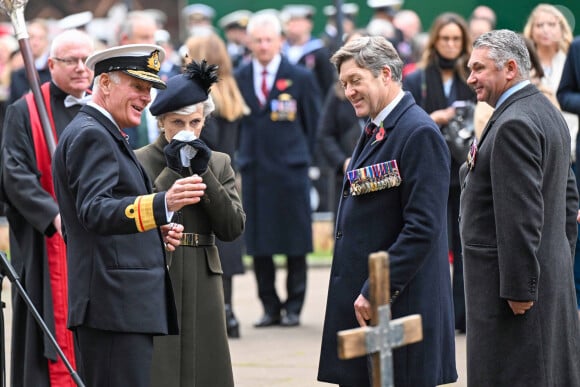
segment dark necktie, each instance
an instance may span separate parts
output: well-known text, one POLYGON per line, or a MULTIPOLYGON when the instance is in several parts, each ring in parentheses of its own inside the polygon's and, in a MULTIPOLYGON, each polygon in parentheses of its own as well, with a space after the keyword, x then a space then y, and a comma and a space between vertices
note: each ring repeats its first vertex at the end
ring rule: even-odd
POLYGON ((366 126, 364 130, 365 130, 365 134, 367 138, 369 138, 374 134, 376 133, 378 127, 371 121, 369 121, 366 126))
POLYGON ((268 98, 269 92, 267 84, 267 75, 268 73, 266 69, 265 68, 262 72, 262 77, 261 90, 263 94, 265 100, 269 99, 268 98))

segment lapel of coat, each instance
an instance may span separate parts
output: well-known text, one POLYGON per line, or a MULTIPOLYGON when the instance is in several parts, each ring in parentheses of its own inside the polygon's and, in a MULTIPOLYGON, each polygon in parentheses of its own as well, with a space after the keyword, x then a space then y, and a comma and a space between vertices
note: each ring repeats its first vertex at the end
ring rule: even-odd
POLYGON ((129 145, 128 141, 123 136, 115 124, 102 114, 100 111, 89 105, 84 105, 81 110, 92 117, 102 125, 115 139, 119 144, 119 149, 127 155, 133 162, 140 172, 149 190, 152 191, 152 184, 143 168, 137 159, 133 150, 129 145))
POLYGON ((495 109, 493 113, 485 127, 483 131, 480 139, 478 143, 478 147, 480 150, 484 141, 494 124, 498 117, 512 104, 517 101, 534 93, 539 92, 534 85, 531 84, 526 86, 522 89, 516 92, 512 95, 506 100, 501 105, 498 109, 495 109))
POLYGON ((261 110, 262 108, 260 105, 258 97, 255 93, 253 81, 254 77, 253 63, 251 61, 239 69, 239 73, 236 74, 236 78, 238 85, 246 103, 252 112, 256 112, 261 110))

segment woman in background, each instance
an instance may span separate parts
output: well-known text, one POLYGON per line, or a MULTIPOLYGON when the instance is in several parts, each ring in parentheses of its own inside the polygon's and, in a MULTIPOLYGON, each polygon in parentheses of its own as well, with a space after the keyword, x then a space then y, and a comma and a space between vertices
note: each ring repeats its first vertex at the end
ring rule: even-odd
POLYGON ((559 85, 568 49, 573 38, 571 29, 565 17, 555 6, 548 4, 538 4, 531 13, 523 30, 523 35, 527 38, 533 41, 539 59, 544 72, 544 76, 541 81, 545 85, 555 94, 559 85))
MULTIPOLYGON (((571 28, 567 20, 559 9, 550 4, 539 4, 532 11, 523 30, 524 37, 532 40, 544 74, 540 79, 540 84, 555 97, 561 78, 567 53, 573 38, 571 28)), ((576 138, 579 124, 577 115, 562 111, 562 113, 568 125, 572 139, 572 155, 575 155, 576 138)))
MULTIPOLYGON (((455 109, 452 105, 457 101, 470 101, 475 103, 476 97, 472 88, 467 85, 466 80, 469 75, 467 65, 471 51, 471 41, 466 21, 460 15, 453 13, 443 13, 434 20, 429 33, 429 38, 424 53, 417 70, 403 78, 403 89, 411 92, 417 104, 421 106, 431 117, 440 128, 448 124, 455 115, 455 109)), ((453 290, 455 317, 455 328, 465 334, 465 300, 463 280, 463 264, 458 222, 459 212, 459 201, 461 189, 459 183, 459 168, 465 159, 458 160, 452 157, 451 164, 451 174, 448 204, 448 213, 449 247, 453 257, 453 290)))
MULTIPOLYGON (((235 165, 234 155, 237 144, 239 124, 240 120, 249 110, 244 101, 232 73, 233 67, 224 42, 217 34, 211 33, 200 36, 192 36, 187 40, 185 45, 190 59, 198 61, 205 59, 210 63, 217 65, 219 82, 212 88, 211 95, 215 104, 215 111, 208 119, 200 138, 213 150, 228 154, 232 160, 232 165, 235 165)), ((216 241, 220 255, 223 272, 223 284, 227 332, 230 338, 240 338, 240 330, 239 323, 233 311, 233 288, 232 277, 237 274, 244 274, 244 268, 242 260, 243 246, 243 238, 240 237, 231 242, 216 241)))

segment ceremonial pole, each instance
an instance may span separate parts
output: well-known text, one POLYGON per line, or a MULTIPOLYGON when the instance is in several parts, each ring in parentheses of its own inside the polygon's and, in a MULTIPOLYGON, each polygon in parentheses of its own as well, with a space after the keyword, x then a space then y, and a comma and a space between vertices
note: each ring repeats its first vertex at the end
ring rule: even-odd
POLYGON ((10 17, 25 65, 26 74, 32 91, 49 153, 52 156, 56 147, 55 140, 45 104, 41 93, 39 76, 34 64, 34 60, 30 46, 29 39, 24 16, 24 8, 29 0, 0 0, 0 7, 10 17))
POLYGON ((74 369, 58 344, 55 338, 48 327, 20 282, 20 278, 13 267, 8 260, 5 253, 0 251, 0 270, 7 275, 11 283, 16 287, 17 291, 23 299, 28 307, 30 312, 39 325, 44 334, 46 335, 65 365, 69 372, 71 377, 78 387, 85 387, 85 386, 81 379, 74 369))

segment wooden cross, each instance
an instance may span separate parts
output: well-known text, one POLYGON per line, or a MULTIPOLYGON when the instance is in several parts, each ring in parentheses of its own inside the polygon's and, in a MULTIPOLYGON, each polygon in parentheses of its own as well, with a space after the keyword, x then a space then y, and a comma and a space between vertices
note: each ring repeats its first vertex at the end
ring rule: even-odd
POLYGON ((371 302, 373 313, 371 319, 371 326, 356 328, 338 332, 338 358, 343 359, 349 359, 366 355, 372 354, 372 371, 373 387, 394 387, 392 349, 408 344, 414 343, 423 340, 421 316, 417 314, 400 318, 391 321, 390 298, 389 262, 388 253, 382 251, 369 255, 369 263, 371 302))

